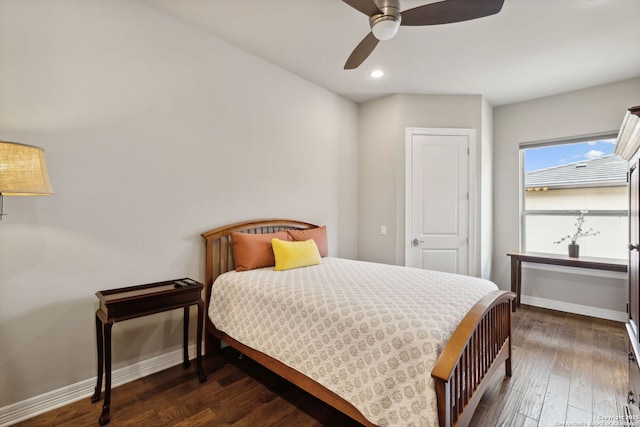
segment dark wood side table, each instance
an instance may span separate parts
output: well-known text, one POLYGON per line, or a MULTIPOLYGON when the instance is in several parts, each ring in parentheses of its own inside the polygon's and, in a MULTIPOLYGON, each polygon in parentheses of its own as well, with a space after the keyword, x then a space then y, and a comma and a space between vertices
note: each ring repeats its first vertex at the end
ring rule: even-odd
POLYGON ((615 259, 591 257, 585 257, 575 258, 564 255, 543 253, 521 252, 510 252, 506 254, 511 258, 511 291, 516 293, 516 300, 512 310, 516 312, 516 307, 520 305, 521 290, 522 262, 526 262, 592 269, 622 272, 627 272, 627 262, 615 259))
POLYGON ((101 396, 103 372, 106 372, 104 402, 99 424, 104 425, 110 422, 111 372, 111 333, 112 325, 116 322, 179 308, 184 308, 184 333, 183 338, 184 356, 183 367, 189 367, 188 344, 189 310, 191 305, 197 305, 197 315, 198 319, 196 344, 197 348, 197 373, 200 382, 205 382, 207 378, 204 372, 201 353, 204 316, 204 303, 201 297, 202 284, 191 279, 179 279, 169 281, 146 284, 102 291, 95 293, 101 303, 96 313, 96 330, 98 357, 98 371, 96 388, 91 398, 92 403, 99 401, 101 396))

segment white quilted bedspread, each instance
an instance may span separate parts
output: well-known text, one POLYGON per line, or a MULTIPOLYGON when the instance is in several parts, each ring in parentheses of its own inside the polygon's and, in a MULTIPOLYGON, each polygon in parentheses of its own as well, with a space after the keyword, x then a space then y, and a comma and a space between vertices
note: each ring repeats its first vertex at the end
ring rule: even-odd
POLYGON ((275 271, 271 268, 225 273, 214 282, 208 315, 215 326, 235 339, 292 367, 318 382, 353 404, 371 422, 380 426, 437 426, 436 394, 430 372, 447 341, 468 310, 483 296, 498 288, 492 282, 471 277, 404 267, 324 257, 320 265, 285 271, 275 271))

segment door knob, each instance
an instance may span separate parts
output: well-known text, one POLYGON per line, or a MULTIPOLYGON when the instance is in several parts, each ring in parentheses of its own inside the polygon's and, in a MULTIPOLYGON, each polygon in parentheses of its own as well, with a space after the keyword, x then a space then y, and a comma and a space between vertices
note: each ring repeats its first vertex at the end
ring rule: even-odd
POLYGON ((638 250, 640 246, 637 244, 633 245, 635 244, 630 244, 629 243, 628 248, 630 251, 633 250, 638 250))
POLYGON ((414 247, 419 246, 419 244, 425 242, 421 240, 419 240, 416 238, 415 237, 412 241, 412 243, 414 247))

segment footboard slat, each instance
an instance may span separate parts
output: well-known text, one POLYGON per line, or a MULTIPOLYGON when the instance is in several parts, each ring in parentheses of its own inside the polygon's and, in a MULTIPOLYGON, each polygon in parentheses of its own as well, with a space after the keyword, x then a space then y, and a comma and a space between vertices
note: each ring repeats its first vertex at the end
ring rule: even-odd
POLYGON ((505 362, 505 376, 511 376, 511 305, 516 294, 505 291, 494 291, 483 298, 469 311, 452 336, 449 343, 440 356, 431 374, 434 379, 438 402, 439 423, 441 427, 458 426, 467 426, 487 384, 483 380, 498 370, 501 362, 505 362))

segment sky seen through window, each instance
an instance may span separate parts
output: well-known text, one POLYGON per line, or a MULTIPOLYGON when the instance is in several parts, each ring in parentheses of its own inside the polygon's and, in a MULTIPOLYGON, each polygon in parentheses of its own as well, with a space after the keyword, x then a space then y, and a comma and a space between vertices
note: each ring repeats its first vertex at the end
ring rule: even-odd
POLYGON ((570 144, 564 144, 526 149, 524 151, 525 172, 529 172, 541 169, 560 166, 567 164, 583 161, 587 161, 596 158, 612 154, 616 140, 614 139, 599 140, 570 144))

